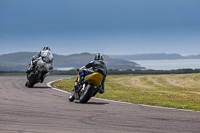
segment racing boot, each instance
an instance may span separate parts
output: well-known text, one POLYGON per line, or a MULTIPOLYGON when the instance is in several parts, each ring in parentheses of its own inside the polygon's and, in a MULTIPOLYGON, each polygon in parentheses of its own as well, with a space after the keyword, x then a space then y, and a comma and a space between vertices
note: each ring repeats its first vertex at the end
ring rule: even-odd
POLYGON ((45 77, 43 76, 41 76, 40 81, 40 83, 43 83, 45 77))
POLYGON ((100 94, 103 94, 104 93, 104 89, 102 87, 99 91, 100 94))
POLYGON ((43 72, 40 78, 40 83, 44 83, 43 82, 45 78, 48 74, 48 72, 45 72, 44 74, 43 72))

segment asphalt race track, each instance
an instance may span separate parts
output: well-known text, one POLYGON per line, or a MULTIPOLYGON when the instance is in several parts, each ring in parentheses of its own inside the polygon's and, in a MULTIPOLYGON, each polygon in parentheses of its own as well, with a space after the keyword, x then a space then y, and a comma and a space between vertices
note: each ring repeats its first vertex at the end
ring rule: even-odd
POLYGON ((196 111, 188 111, 172 109, 152 107, 133 104, 121 103, 92 99, 86 104, 82 104, 75 102, 70 103, 68 100, 68 94, 51 89, 45 84, 51 81, 64 78, 68 78, 71 76, 50 76, 45 79, 45 83, 36 84, 34 88, 27 88, 24 86, 26 78, 23 76, 0 76, 0 133, 129 133, 137 132, 146 133, 144 132, 159 133, 173 133, 177 132, 182 133, 200 133, 200 112, 196 111))

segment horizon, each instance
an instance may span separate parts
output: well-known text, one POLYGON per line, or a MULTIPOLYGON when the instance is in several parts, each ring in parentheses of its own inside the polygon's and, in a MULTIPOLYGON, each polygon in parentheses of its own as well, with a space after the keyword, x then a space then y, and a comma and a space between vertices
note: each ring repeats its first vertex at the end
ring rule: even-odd
MULTIPOLYGON (((119 56, 117 55, 122 56, 137 55, 142 55, 157 54, 165 54, 169 55, 172 54, 176 54, 180 55, 184 57, 184 56, 187 57, 185 56, 190 56, 195 55, 193 56, 198 55, 200 55, 200 53, 198 54, 189 54, 185 55, 187 54, 173 53, 165 53, 161 52, 163 53, 150 53, 136 54, 105 54, 101 53, 104 55, 109 56, 119 56)), ((9 54, 24 53, 36 53, 39 51, 20 51, 18 52, 14 52, 2 54, 0 54, 0 56, 9 54)), ((53 54, 64 56, 67 56, 77 54, 82 54, 86 53, 91 54, 95 54, 97 53, 85 52, 76 53, 66 54, 61 54, 53 53, 52 51, 52 55, 53 54)))
POLYGON ((55 1, 43 0, 39 1, 31 0, 1 0, 0 3, 0 47, 1 45, 0 55, 8 53, 11 53, 23 51, 38 52, 45 46, 49 46, 52 50, 52 52, 61 55, 70 55, 70 54, 87 52, 92 53, 101 53, 107 55, 125 55, 151 53, 178 53, 184 55, 194 55, 199 54, 200 44, 200 7, 199 9, 200 1, 198 0, 166 0, 168 1, 152 0, 147 1, 145 0, 128 0, 124 1, 120 0, 103 0, 99 1, 93 0, 79 0, 75 1, 71 0, 59 0, 55 1))

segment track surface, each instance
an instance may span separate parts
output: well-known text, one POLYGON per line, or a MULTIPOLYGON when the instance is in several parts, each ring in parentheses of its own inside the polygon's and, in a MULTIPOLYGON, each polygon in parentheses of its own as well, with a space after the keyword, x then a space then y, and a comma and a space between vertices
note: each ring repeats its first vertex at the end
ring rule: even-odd
POLYGON ((69 76, 59 77, 61 76, 51 76, 46 78, 44 83, 35 85, 35 88, 27 88, 24 86, 26 78, 23 76, 0 76, 0 133, 81 133, 93 132, 102 133, 114 133, 151 132, 153 133, 158 132, 175 133, 173 132, 200 133, 200 112, 161 108, 147 107, 140 105, 120 103, 92 99, 86 104, 81 104, 77 102, 68 103, 68 94, 53 90, 45 85, 46 83, 56 79, 69 78, 69 76))

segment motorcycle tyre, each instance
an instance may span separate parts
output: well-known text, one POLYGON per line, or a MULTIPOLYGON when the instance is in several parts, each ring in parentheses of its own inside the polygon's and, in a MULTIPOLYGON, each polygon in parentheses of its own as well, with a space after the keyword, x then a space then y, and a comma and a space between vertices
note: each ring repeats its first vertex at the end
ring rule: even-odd
POLYGON ((36 84, 40 74, 37 70, 34 75, 32 75, 34 76, 30 78, 27 84, 28 89, 29 88, 31 88, 35 85, 33 84, 36 84))
POLYGON ((93 96, 94 85, 93 84, 89 84, 86 86, 86 90, 82 93, 84 94, 81 94, 79 102, 80 100, 80 103, 87 103, 89 99, 93 96))
POLYGON ((94 88, 93 95, 93 97, 99 92, 100 88, 98 87, 96 88, 94 88))
POLYGON ((73 88, 73 89, 69 96, 68 100, 71 102, 73 102, 75 99, 74 95, 75 93, 75 88, 73 88))

